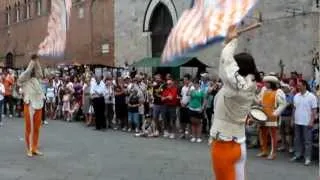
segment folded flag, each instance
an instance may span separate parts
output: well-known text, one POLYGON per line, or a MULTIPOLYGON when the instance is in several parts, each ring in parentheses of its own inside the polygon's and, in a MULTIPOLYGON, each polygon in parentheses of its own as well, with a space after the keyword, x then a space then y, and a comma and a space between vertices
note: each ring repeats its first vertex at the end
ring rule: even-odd
POLYGON ((64 57, 65 47, 66 49, 67 32, 72 5, 72 0, 52 0, 51 13, 49 17, 48 26, 48 33, 44 40, 40 43, 38 51, 38 55, 42 57, 44 57, 48 59, 59 59, 64 57))
POLYGON ((258 0, 193 0, 191 8, 184 11, 176 25, 171 31, 162 55, 162 63, 169 62, 184 56, 187 54, 206 47, 212 44, 223 41, 227 33, 230 26, 239 24, 255 5, 258 0))

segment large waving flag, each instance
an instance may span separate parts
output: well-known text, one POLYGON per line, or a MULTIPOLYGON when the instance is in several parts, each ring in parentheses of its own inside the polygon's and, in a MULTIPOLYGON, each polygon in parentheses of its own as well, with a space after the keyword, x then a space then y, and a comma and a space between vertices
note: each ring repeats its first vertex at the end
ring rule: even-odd
POLYGON ((54 59, 63 58, 66 46, 67 32, 72 5, 72 0, 52 0, 51 15, 49 16, 48 29, 48 34, 45 38, 43 42, 39 45, 38 55, 42 57, 50 58, 54 59))
POLYGON ((162 55, 162 62, 164 63, 183 56, 187 53, 193 52, 212 44, 223 41, 227 34, 229 26, 239 24, 242 20, 256 4, 257 0, 193 0, 191 9, 184 11, 178 22, 171 32, 167 40, 167 42, 162 55))

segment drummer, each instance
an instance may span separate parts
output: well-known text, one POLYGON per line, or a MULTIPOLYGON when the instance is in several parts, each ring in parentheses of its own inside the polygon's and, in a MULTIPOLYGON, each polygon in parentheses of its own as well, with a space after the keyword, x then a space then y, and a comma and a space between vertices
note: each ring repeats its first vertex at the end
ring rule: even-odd
POLYGON ((280 80, 274 75, 270 73, 272 75, 265 76, 263 79, 265 85, 262 89, 259 95, 259 100, 264 112, 265 112, 268 117, 268 121, 260 126, 259 133, 261 152, 256 156, 261 157, 267 157, 267 159, 272 160, 276 159, 277 141, 277 137, 278 125, 279 117, 284 109, 285 109, 287 104, 286 101, 286 97, 283 91, 279 87, 280 80), (268 141, 269 135, 271 138, 271 149, 268 153, 268 141))

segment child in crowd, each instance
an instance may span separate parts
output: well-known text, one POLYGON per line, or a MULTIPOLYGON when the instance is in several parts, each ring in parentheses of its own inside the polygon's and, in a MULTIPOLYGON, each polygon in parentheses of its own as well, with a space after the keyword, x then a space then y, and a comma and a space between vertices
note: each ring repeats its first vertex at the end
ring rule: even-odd
POLYGON ((71 122, 71 116, 70 112, 71 108, 70 106, 71 96, 70 90, 67 88, 64 89, 63 99, 63 103, 62 108, 64 119, 69 122, 70 120, 71 122))
POLYGON ((129 97, 128 108, 128 128, 129 126, 128 132, 131 132, 132 130, 132 125, 134 125, 136 129, 136 132, 138 132, 139 122, 139 108, 140 104, 139 100, 138 91, 136 89, 132 89, 134 90, 131 90, 131 93, 129 97))
POLYGON ((77 114, 80 109, 80 105, 78 101, 77 100, 73 100, 72 99, 71 104, 70 110, 68 115, 69 119, 69 123, 71 120, 75 120, 77 116, 77 114))
POLYGON ((0 113, 0 127, 4 126, 3 125, 2 120, 2 111, 1 111, 3 107, 4 97, 5 90, 2 78, 0 78, 0 110, 1 108, 0 113))
POLYGON ((49 82, 49 86, 47 87, 46 94, 46 104, 48 117, 52 119, 54 118, 54 114, 55 102, 56 95, 55 94, 55 88, 53 86, 53 82, 51 79, 49 82))

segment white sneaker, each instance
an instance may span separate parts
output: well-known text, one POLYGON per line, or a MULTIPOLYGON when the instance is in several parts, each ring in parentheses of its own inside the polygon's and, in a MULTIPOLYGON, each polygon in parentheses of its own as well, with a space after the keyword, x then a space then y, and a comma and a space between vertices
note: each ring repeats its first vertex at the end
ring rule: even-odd
POLYGON ((171 133, 173 134, 170 134, 169 138, 171 139, 175 139, 175 134, 171 133))
MULTIPOLYGON (((43 124, 48 125, 48 122, 46 121, 44 121, 43 124)), ((70 121, 71 120, 67 121, 70 122, 70 121)))
POLYGON ((167 138, 171 135, 166 131, 164 131, 164 135, 162 136, 165 138, 167 138))
POLYGON ((135 130, 136 133, 139 133, 139 129, 137 127, 135 130))
POLYGON ((306 159, 305 162, 306 163, 303 165, 308 166, 311 164, 311 160, 310 159, 306 159))
POLYGON ((155 136, 153 137, 158 137, 159 136, 159 132, 160 131, 156 130, 153 135, 155 136))
POLYGON ((131 132, 133 130, 130 128, 126 131, 131 132))
POLYGON ((296 156, 293 157, 289 160, 292 162, 294 162, 300 159, 300 157, 296 156))
POLYGON ((293 148, 289 148, 289 153, 293 153, 294 151, 294 149, 293 148))
POLYGON ((193 143, 196 142, 196 138, 193 138, 189 141, 193 143))
POLYGON ((199 143, 203 142, 202 141, 202 139, 201 138, 197 138, 196 142, 199 143))
POLYGON ((10 113, 9 118, 12 118, 14 116, 11 114, 10 113))

